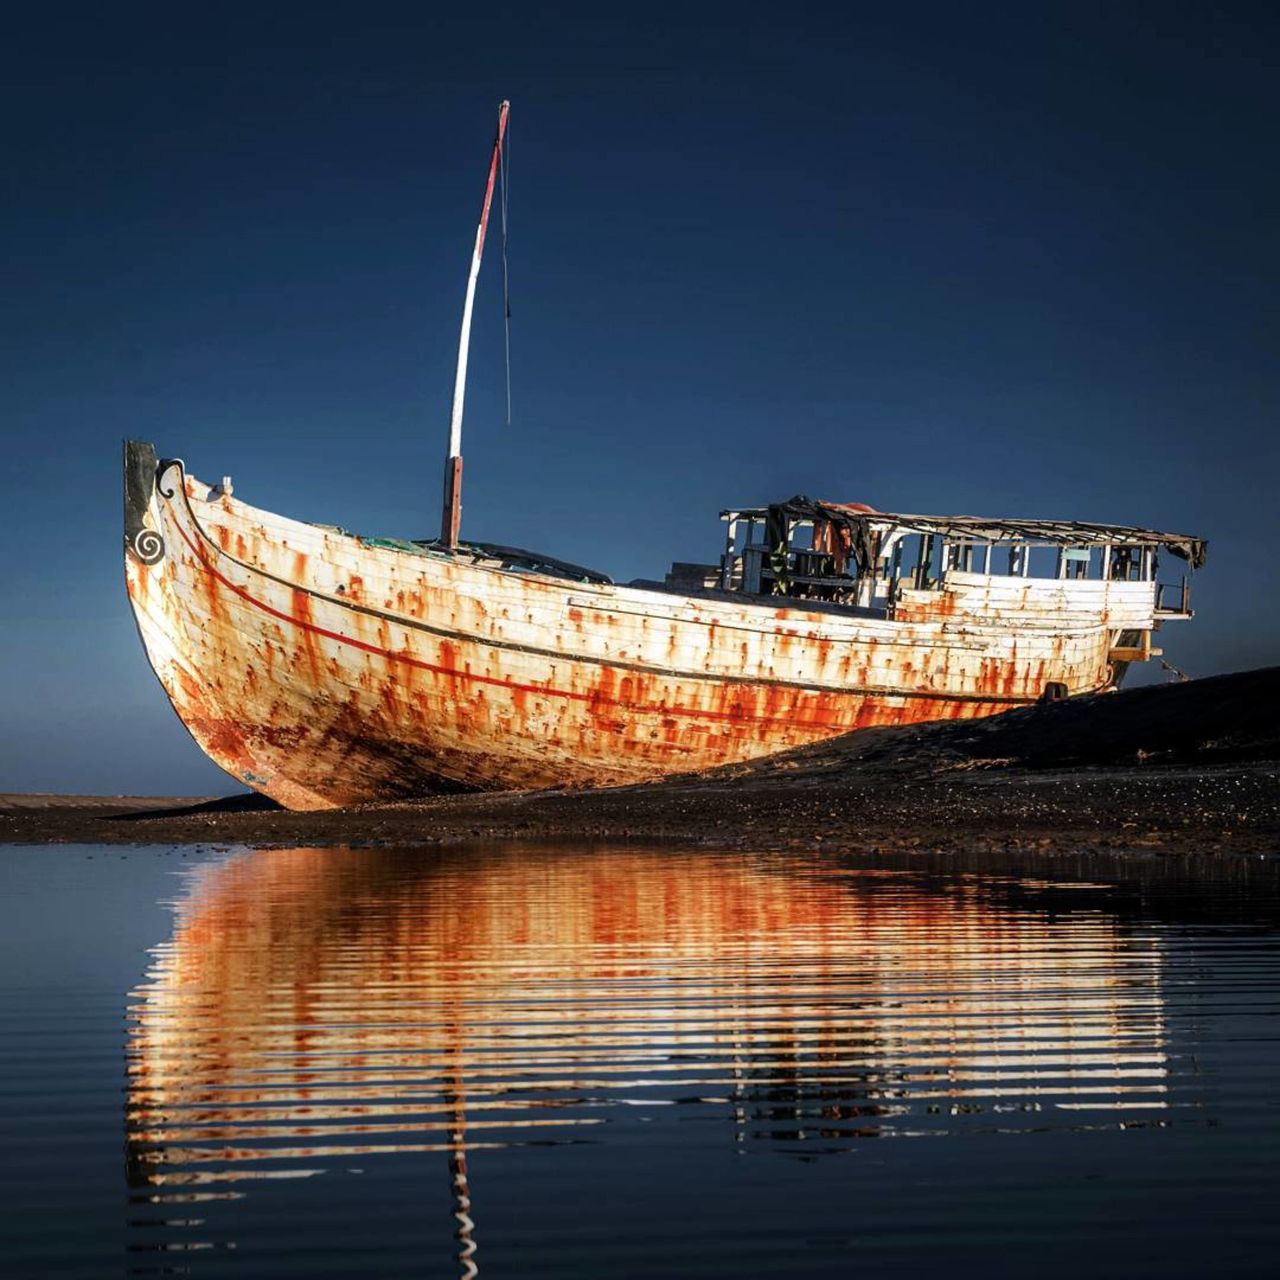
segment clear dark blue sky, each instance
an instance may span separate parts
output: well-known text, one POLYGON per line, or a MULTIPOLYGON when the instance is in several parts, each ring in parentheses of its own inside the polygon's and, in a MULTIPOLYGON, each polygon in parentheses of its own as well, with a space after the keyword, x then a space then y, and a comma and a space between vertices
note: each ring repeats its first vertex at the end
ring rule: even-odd
POLYGON ((30 5, 8 16, 3 46, 3 334, 5 585, 0 790, 202 791, 230 785, 187 740, 145 663, 122 592, 119 439, 146 437, 208 479, 231 473, 244 500, 292 515, 400 537, 434 534, 463 286, 497 102, 511 98, 514 427, 503 426, 499 272, 492 254, 481 277, 466 430, 466 535, 535 546, 629 578, 718 553, 718 508, 804 492, 896 509, 1090 518, 1171 527, 1211 539, 1194 622, 1165 630, 1168 656, 1197 675, 1278 661, 1276 576, 1278 195, 1278 25, 1273 6, 1032 4, 400 6, 375 3, 328 6, 30 5))

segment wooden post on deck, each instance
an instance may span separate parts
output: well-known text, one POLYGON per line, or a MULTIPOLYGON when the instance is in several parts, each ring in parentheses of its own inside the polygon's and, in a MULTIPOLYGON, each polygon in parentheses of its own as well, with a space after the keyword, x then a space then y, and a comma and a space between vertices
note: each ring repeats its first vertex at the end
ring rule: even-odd
POLYGON ((463 460, 461 455, 452 455, 446 459, 444 478, 444 490, 442 512, 441 541, 452 549, 458 545, 460 531, 463 460))

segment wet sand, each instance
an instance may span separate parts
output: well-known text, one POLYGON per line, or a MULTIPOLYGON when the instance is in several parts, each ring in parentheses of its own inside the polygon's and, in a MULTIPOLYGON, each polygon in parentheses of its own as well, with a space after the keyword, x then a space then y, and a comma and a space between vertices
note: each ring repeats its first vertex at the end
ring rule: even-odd
POLYGON ((498 838, 674 840, 730 847, 1075 852, 1094 850, 1261 855, 1280 852, 1280 667, 1022 709, 989 719, 868 730, 757 762, 636 786, 595 791, 456 794, 322 813, 289 813, 256 796, 211 798, 0 796, 0 842, 59 843, 314 845, 386 843, 421 844, 498 838))

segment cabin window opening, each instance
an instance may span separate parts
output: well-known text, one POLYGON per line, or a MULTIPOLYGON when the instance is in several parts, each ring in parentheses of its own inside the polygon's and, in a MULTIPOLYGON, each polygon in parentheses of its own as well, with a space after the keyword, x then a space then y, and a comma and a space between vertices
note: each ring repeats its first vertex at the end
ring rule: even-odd
MULTIPOLYGON (((984 547, 975 541, 963 540, 944 543, 945 551, 944 568, 948 571, 971 573, 977 571, 980 550, 986 553, 982 562, 984 566, 989 563, 990 546, 984 547)), ((987 572, 985 567, 980 571, 987 572)))
POLYGON ((1074 547, 1063 547, 1059 553, 1058 578, 1070 580, 1086 579, 1089 575, 1091 553, 1088 548, 1074 547))
POLYGON ((1115 546, 1111 550, 1108 578, 1114 581, 1141 581, 1143 576, 1145 553, 1144 549, 1132 546, 1115 546))
POLYGON ((1059 557, 1059 549, 1055 546, 1041 544, 1029 546, 1029 562, 1026 576, 1041 579, 1052 579, 1058 577, 1059 557))
POLYGON ((908 586, 912 586, 917 554, 919 535, 908 533, 902 535, 895 544, 893 576, 908 586))
POLYGON ((904 550, 907 540, 907 536, 898 536, 893 539, 892 551, 889 558, 887 592, 888 596, 892 600, 897 598, 901 579, 904 559, 904 550))
POLYGON ((933 586, 936 580, 932 573, 936 540, 935 535, 927 534, 918 535, 912 580, 913 587, 918 590, 923 590, 933 586))

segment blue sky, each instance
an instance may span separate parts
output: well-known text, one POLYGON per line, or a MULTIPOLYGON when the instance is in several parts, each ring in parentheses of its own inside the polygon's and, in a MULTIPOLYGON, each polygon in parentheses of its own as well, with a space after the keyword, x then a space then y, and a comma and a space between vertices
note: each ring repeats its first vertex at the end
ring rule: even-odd
POLYGON ((122 588, 119 440, 141 436, 207 479, 231 473, 240 498, 291 515, 399 537, 434 534, 462 294, 497 102, 510 97, 514 425, 504 425, 500 274, 492 251, 481 276, 468 398, 464 535, 536 547, 625 577, 660 574, 670 559, 714 559, 720 507, 803 493, 894 509, 1074 517, 1171 527, 1210 538, 1210 562, 1196 584, 1197 619, 1164 632, 1170 660, 1197 675, 1277 662, 1273 483, 1277 474, 1277 20, 1263 5, 687 5, 443 8, 373 4, 193 10, 137 5, 29 9, 12 20, 3 59, 5 305, 0 322, 4 407, 5 618, 0 645, 5 684, 0 789, 207 793, 231 786, 186 738, 143 659, 122 588))

